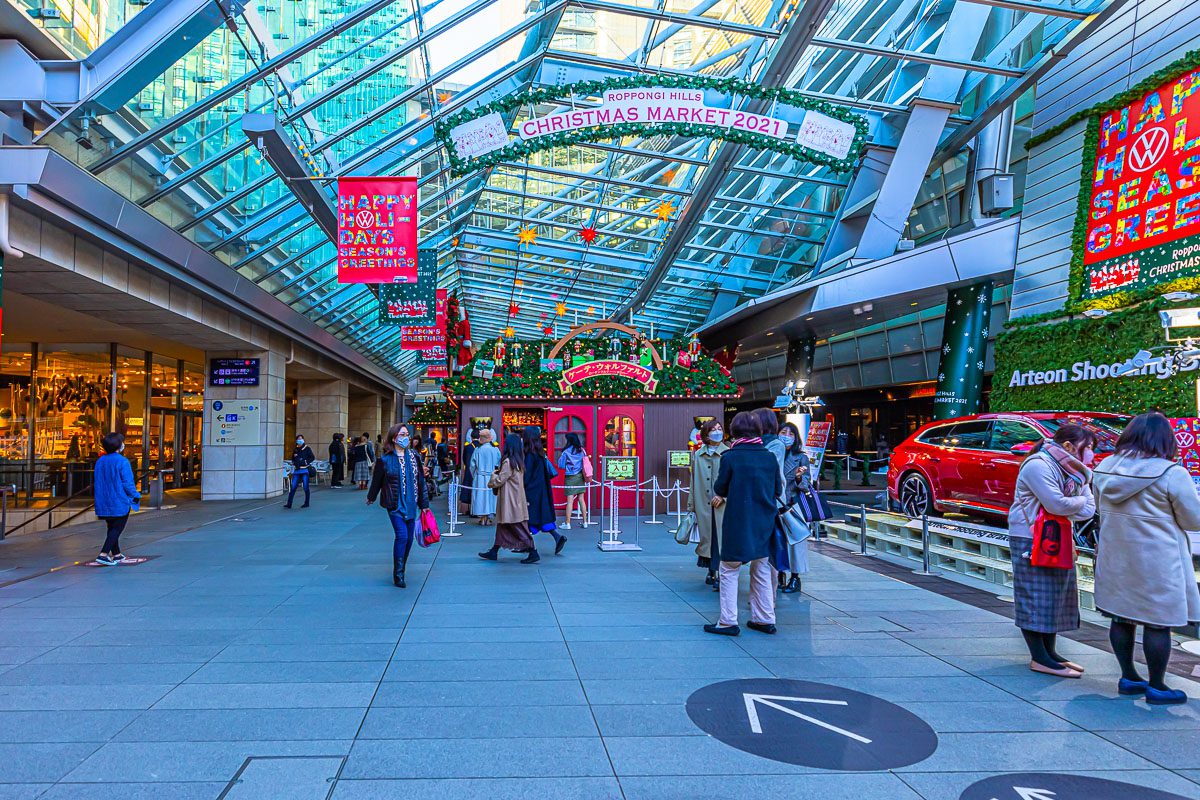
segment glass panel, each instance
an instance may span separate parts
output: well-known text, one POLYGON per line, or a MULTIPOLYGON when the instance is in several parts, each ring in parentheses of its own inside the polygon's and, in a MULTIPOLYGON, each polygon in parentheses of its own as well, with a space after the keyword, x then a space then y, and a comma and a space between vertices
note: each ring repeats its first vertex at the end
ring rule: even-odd
POLYGON ((46 345, 58 349, 40 354, 37 378, 38 393, 35 456, 36 461, 54 465, 76 462, 91 463, 103 453, 99 439, 110 430, 109 412, 112 372, 109 345, 46 345))
POLYGON ((990 423, 986 421, 974 421, 954 425, 943 443, 944 446, 951 447, 977 449, 986 449, 988 444, 990 423))
POLYGON ((205 374, 202 366, 185 362, 182 391, 182 409, 186 411, 201 412, 203 408, 205 374))
POLYGON ((554 453, 561 453, 567 446, 566 439, 567 433, 574 433, 579 436, 581 445, 587 447, 584 437, 586 433, 586 427, 583 419, 576 416, 567 416, 559 419, 555 424, 554 434, 555 438, 554 453))
POLYGON ((117 356, 117 417, 113 429, 125 436, 125 455, 130 460, 136 476, 145 468, 142 463, 143 451, 143 427, 147 410, 145 406, 146 373, 144 352, 120 347, 117 356))
POLYGON ((604 456, 634 456, 638 454, 638 444, 636 422, 628 416, 618 415, 609 419, 604 428, 604 456))
POLYGON ((152 376, 152 393, 151 402, 152 408, 173 410, 177 409, 178 383, 178 360, 156 355, 153 357, 152 376))
MULTIPOLYGON (((30 344, 12 344, 4 342, 4 352, 0 356, 0 465, 11 465, 17 469, 23 468, 28 458, 30 362, 30 344)), ((17 482, 16 478, 4 477, 4 481, 10 483, 17 482)))
POLYGON ((1038 431, 1026 424, 1010 420, 997 420, 993 424, 989 449, 999 451, 1008 452, 1014 445, 1038 441, 1042 438, 1038 431))

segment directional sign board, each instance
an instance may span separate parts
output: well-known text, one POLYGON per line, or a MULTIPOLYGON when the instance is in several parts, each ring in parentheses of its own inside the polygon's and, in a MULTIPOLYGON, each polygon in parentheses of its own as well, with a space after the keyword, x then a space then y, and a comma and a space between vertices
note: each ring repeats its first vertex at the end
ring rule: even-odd
POLYGON ((260 428, 262 400, 210 400, 211 416, 208 422, 209 438, 209 445, 217 446, 230 445, 262 445, 260 428))
POLYGON ((686 703, 688 715, 696 725, 725 744, 745 752, 789 764, 844 771, 872 771, 893 769, 923 761, 935 751, 939 742, 931 726, 904 708, 877 697, 832 685, 805 681, 774 679, 740 679, 711 684, 693 693, 686 703))
POLYGON ((960 800, 1134 800, 1186 800, 1182 796, 1124 782, 1076 775, 1045 773, 1023 773, 994 776, 971 785, 960 795, 960 800))

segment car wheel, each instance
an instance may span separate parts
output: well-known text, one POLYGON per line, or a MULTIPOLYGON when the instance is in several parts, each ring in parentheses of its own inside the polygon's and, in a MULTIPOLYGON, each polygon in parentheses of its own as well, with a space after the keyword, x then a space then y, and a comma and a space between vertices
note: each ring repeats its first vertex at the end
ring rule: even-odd
POLYGON ((905 476, 901 482, 898 495, 901 511, 905 514, 912 517, 919 517, 933 512, 932 492, 928 482, 921 474, 913 472, 905 476))

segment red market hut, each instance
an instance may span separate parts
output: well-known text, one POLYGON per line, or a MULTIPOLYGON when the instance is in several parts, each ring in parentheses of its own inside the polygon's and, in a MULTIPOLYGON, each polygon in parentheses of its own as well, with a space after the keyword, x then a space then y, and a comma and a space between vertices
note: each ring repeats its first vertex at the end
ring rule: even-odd
MULTIPOLYGON (((687 450, 697 427, 707 418, 723 418, 725 401, 740 396, 740 390, 723 367, 702 351, 697 339, 650 340, 634 328, 611 322, 600 322, 576 327, 559 340, 512 341, 501 338, 483 345, 459 377, 445 381, 444 391, 459 408, 460 430, 489 427, 501 435, 533 424, 544 430, 549 457, 556 461, 568 433, 578 434, 599 476, 605 456, 637 457, 636 479, 641 482, 655 475, 667 480, 669 451, 687 450)), ((557 502, 562 503, 561 476, 554 480, 557 502)), ((623 507, 633 507, 632 492, 623 493, 623 507)))

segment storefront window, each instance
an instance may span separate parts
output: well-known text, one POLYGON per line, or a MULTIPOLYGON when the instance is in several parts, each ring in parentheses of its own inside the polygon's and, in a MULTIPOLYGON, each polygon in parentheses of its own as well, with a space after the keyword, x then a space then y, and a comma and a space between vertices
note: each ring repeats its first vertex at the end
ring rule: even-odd
POLYGON ((110 346, 106 344, 66 345, 54 344, 39 354, 37 376, 36 420, 34 453, 36 462, 93 462, 102 452, 100 439, 109 429, 109 408, 112 376, 110 346))
POLYGON ((116 418, 113 430, 125 435, 125 455, 130 461, 136 475, 143 469, 143 428, 147 411, 146 406, 146 354, 142 351, 119 346, 116 365, 117 387, 116 418))
MULTIPOLYGON (((4 351, 0 358, 0 464, 6 465, 15 464, 23 466, 28 458, 29 420, 28 416, 31 361, 31 346, 27 344, 13 344, 5 342, 4 351)), ((5 482, 16 482, 5 478, 5 482)))
POLYGON ((203 412, 205 373, 201 366, 185 362, 183 375, 182 394, 182 410, 186 411, 203 412))
POLYGON ((153 409, 166 409, 173 410, 177 408, 179 384, 178 367, 178 360, 155 355, 153 359, 152 368, 152 381, 151 404, 153 409))

